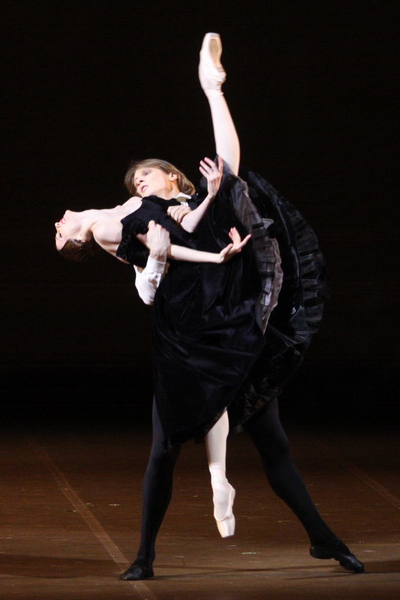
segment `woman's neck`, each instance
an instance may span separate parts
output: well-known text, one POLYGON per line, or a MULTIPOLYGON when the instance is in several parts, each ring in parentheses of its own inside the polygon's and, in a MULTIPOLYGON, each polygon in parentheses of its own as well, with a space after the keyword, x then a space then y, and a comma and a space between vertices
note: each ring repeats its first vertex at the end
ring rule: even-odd
POLYGON ((141 199, 138 197, 131 197, 128 201, 121 205, 118 205, 112 208, 102 209, 92 209, 82 212, 82 224, 86 226, 90 230, 100 222, 107 220, 115 220, 119 221, 126 216, 138 209, 141 204, 141 199))

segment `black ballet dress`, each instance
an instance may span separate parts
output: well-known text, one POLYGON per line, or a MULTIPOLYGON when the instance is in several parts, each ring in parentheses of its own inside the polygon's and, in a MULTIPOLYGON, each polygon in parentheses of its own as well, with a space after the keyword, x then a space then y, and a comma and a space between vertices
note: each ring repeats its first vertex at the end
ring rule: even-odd
MULTIPOLYGON (((241 424, 281 391, 284 383, 298 365, 322 314, 322 298, 325 294, 323 261, 313 232, 291 205, 283 200, 267 182, 254 173, 246 173, 247 182, 231 173, 225 165, 223 180, 217 197, 193 234, 186 233, 167 213, 167 208, 175 203, 152 196, 144 198, 139 209, 122 220, 123 230, 117 256, 139 266, 145 266, 148 252, 135 236, 139 233, 145 233, 150 219, 155 221, 170 231, 171 243, 217 253, 229 243, 228 230, 235 225, 243 237, 249 231, 252 235, 251 242, 235 257, 222 265, 207 263, 192 263, 172 260, 167 274, 156 292, 152 314, 152 337, 154 357, 154 382, 155 400, 163 431, 165 445, 170 446, 193 438, 199 442, 228 407, 231 429, 238 430, 241 424)), ((193 209, 201 202, 202 191, 189 202, 193 209)))

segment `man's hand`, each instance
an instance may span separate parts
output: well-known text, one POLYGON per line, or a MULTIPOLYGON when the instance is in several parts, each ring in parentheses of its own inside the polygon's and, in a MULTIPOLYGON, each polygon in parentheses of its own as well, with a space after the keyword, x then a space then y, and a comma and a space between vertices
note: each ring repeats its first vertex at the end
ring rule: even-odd
POLYGON ((242 251, 241 250, 247 243, 251 237, 249 233, 242 241, 239 233, 235 227, 232 227, 229 233, 229 236, 232 241, 232 243, 227 246, 221 251, 219 255, 221 264, 229 260, 238 253, 242 251))
POLYGON ((188 206, 180 205, 178 206, 172 206, 168 208, 167 212, 169 216, 179 224, 180 224, 185 216, 191 212, 191 210, 188 206))
POLYGON ((146 238, 146 244, 149 249, 151 257, 157 260, 162 261, 166 261, 167 257, 167 252, 170 245, 170 236, 169 232, 160 225, 155 223, 155 221, 151 220, 148 225, 148 230, 146 238))

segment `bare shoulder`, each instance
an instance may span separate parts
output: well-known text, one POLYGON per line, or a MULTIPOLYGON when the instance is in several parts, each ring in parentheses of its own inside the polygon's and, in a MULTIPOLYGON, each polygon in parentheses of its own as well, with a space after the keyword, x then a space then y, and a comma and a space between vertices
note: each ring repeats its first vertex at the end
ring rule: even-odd
POLYGON ((92 228, 92 232, 95 239, 98 244, 102 247, 107 250, 110 245, 113 246, 116 242, 118 245, 121 239, 122 225, 120 221, 116 219, 105 218, 97 221, 92 228))
POLYGON ((130 198, 122 205, 122 208, 127 208, 132 210, 133 211, 137 209, 141 206, 142 202, 142 198, 138 196, 134 196, 130 198))

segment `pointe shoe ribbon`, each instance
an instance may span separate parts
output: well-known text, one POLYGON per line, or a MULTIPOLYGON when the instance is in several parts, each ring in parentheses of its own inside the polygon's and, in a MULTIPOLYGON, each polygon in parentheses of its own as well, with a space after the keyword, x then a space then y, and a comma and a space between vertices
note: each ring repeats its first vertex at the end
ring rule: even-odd
POLYGON ((214 512, 214 517, 220 534, 222 538, 233 536, 235 532, 235 518, 232 510, 236 492, 234 488, 230 485, 229 497, 229 501, 227 510, 223 519, 218 519, 215 514, 215 509, 214 512))
POLYGON ((216 91, 221 93, 221 86, 226 78, 226 74, 221 64, 220 59, 222 52, 222 46, 219 34, 215 33, 207 33, 204 37, 200 53, 199 72, 199 77, 201 85, 204 91, 216 91))

